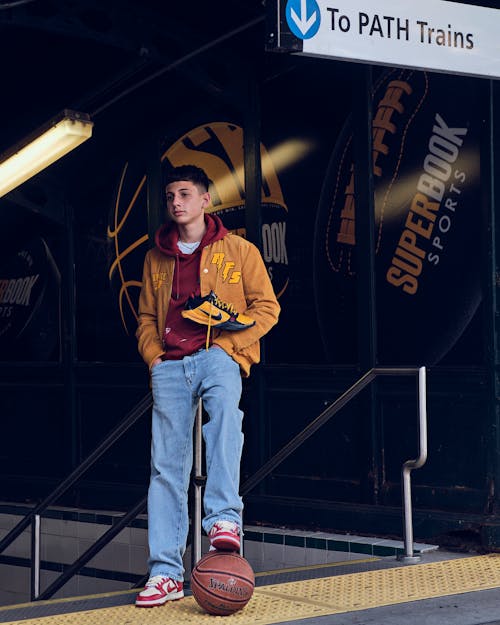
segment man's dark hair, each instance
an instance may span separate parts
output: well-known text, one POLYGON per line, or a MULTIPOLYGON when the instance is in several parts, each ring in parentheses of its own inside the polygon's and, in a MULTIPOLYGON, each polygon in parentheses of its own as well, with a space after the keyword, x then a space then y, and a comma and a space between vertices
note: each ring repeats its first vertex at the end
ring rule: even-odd
POLYGON ((186 180, 203 189, 205 193, 207 190, 208 192, 211 182, 204 170, 194 165, 182 165, 166 171, 164 187, 173 182, 182 181, 186 180))

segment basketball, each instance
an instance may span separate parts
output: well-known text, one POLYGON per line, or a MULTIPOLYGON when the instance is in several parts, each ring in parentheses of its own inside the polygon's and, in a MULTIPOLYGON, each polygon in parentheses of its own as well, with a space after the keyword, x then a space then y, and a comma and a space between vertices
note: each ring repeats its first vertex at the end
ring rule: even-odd
POLYGON ((248 561, 236 552, 213 551, 202 557, 192 570, 191 579, 191 590, 199 606, 209 614, 224 616, 229 615, 244 608, 252 596, 255 584, 254 573, 248 561))

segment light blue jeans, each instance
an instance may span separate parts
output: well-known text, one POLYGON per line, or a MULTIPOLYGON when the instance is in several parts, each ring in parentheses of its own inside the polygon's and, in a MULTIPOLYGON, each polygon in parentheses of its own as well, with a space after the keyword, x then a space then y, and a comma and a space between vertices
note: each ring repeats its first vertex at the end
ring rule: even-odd
POLYGON ((176 361, 165 361, 153 367, 151 372, 153 399, 151 459, 151 474, 148 497, 149 574, 169 577, 182 582, 184 570, 182 559, 185 551, 189 526, 188 507, 188 491, 193 459, 193 432, 198 399, 202 398, 204 408, 210 418, 202 428, 205 445, 207 479, 203 500, 205 515, 202 521, 203 528, 207 533, 216 521, 227 520, 241 524, 242 500, 239 494, 240 465, 243 442, 242 425, 243 413, 239 408, 242 386, 239 365, 219 347, 212 347, 176 361))

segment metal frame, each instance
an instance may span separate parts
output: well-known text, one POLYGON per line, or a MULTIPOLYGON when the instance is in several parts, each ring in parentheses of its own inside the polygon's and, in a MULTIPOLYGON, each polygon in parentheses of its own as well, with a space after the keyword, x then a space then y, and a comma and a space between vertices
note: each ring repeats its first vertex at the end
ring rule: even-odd
POLYGON ((427 422, 426 399, 426 371, 424 367, 421 367, 418 372, 418 394, 419 416, 419 454, 417 458, 413 460, 408 460, 403 464, 402 471, 403 516, 404 524, 404 538, 405 554, 398 557, 399 560, 409 563, 415 562, 420 560, 422 556, 415 556, 413 552, 413 534, 412 511, 411 488, 411 471, 420 468, 425 464, 427 457, 427 422))
MULTIPOLYGON (((365 374, 316 418, 272 457, 251 477, 241 486, 240 491, 242 496, 246 495, 266 477, 294 451, 373 381, 380 376, 401 376, 416 375, 418 380, 418 395, 417 393, 419 424, 419 452, 417 458, 405 461, 402 468, 403 524, 405 553, 397 559, 407 563, 413 563, 419 561, 422 557, 414 555, 413 546, 413 533, 411 487, 411 471, 421 467, 425 464, 427 457, 427 419, 426 396, 426 368, 423 366, 418 368, 376 367, 371 369, 365 374)), ((193 545, 192 560, 194 565, 201 556, 201 489, 202 485, 201 468, 201 450, 202 444, 201 429, 201 400, 199 401, 197 422, 195 428, 195 484, 197 503, 195 507, 195 514, 200 514, 199 519, 195 518, 193 522, 193 545)))
POLYGON ((147 503, 147 497, 143 497, 130 511, 121 517, 83 554, 58 577, 50 586, 40 593, 40 522, 41 514, 73 485, 87 470, 91 468, 100 457, 140 418, 151 408, 153 401, 150 391, 109 434, 91 454, 77 467, 41 502, 15 525, 0 542, 0 554, 31 524, 32 526, 31 557, 31 600, 48 599, 58 590, 139 514, 143 511, 147 503))
MULTIPOLYGON (((44 590, 40 593, 41 515, 45 509, 72 486, 104 453, 113 444, 152 406, 152 394, 148 393, 86 459, 51 493, 22 519, 0 542, 0 554, 31 524, 31 600, 48 599, 88 562, 124 528, 144 510, 147 504, 147 496, 140 499, 132 509, 121 517, 83 554, 44 590)), ((408 564, 421 559, 413 554, 413 538, 411 488, 411 471, 424 466, 427 456, 426 368, 386 368, 376 367, 366 373, 303 430, 291 440, 242 485, 240 491, 242 496, 248 493, 278 466, 284 460, 345 405, 379 376, 397 376, 418 375, 419 443, 419 454, 417 458, 404 462, 402 469, 402 482, 405 554, 400 559, 408 564)), ((202 475, 202 403, 199 399, 195 423, 193 481, 195 487, 192 550, 193 566, 201 557, 201 533, 202 489, 207 479, 202 475)))
POLYGON ((202 538, 202 527, 201 523, 202 507, 202 488, 207 480, 202 474, 202 402, 199 398, 195 422, 194 451, 193 479, 194 487, 193 533, 192 544, 192 562, 193 566, 200 560, 202 548, 201 542, 202 538))
POLYGON ((402 469, 404 524, 405 562, 415 562, 419 557, 413 555, 413 539, 411 493, 410 473, 413 469, 420 468, 425 462, 427 458, 427 420, 426 397, 426 367, 416 368, 375 367, 371 369, 356 382, 303 430, 290 441, 268 461, 250 478, 242 486, 240 494, 244 495, 249 492, 268 475, 297 448, 361 391, 379 376, 397 376, 418 375, 419 440, 419 457, 415 460, 409 460, 404 463, 402 469))

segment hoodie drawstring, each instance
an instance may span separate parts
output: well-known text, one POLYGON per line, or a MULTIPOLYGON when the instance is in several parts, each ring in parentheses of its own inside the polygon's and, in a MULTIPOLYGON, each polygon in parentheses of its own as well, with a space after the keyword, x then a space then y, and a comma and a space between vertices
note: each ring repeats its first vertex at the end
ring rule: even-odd
POLYGON ((180 271, 180 267, 179 254, 176 254, 175 259, 176 264, 177 262, 177 270, 175 271, 176 277, 176 299, 179 299, 180 295, 179 291, 180 287, 180 275, 179 277, 180 271))

